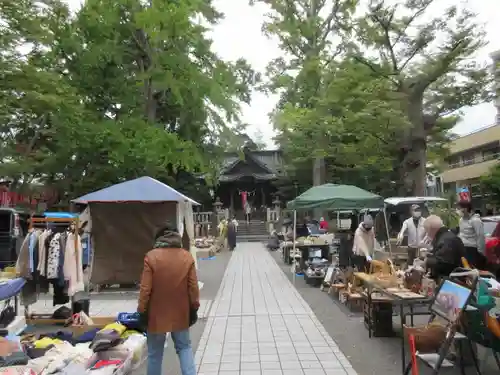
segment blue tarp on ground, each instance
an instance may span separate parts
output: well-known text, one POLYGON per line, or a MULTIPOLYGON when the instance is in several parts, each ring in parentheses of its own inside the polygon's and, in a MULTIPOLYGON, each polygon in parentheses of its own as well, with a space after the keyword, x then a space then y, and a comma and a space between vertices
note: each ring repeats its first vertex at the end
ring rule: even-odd
POLYGON ((195 205, 200 204, 182 194, 169 186, 151 177, 145 176, 139 178, 121 183, 87 194, 72 201, 76 203, 105 202, 181 202, 188 201, 195 205))

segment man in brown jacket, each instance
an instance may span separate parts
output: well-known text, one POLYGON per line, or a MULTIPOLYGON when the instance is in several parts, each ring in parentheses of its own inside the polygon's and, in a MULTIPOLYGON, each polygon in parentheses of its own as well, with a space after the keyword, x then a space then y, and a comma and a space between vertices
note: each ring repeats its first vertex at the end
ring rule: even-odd
POLYGON ((167 228, 163 228, 157 233, 154 249, 148 252, 145 257, 141 281, 138 308, 138 312, 146 314, 148 322, 147 329, 148 363, 147 375, 161 375, 166 333, 170 331, 180 362, 182 375, 196 375, 196 369, 189 335, 190 317, 199 307, 199 291, 195 263, 191 253, 182 248, 182 238, 177 231, 167 228))

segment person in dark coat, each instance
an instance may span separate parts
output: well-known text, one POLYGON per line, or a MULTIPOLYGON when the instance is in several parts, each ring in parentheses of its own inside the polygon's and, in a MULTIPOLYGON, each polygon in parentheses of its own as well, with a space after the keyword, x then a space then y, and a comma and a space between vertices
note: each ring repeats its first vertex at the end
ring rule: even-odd
POLYGON ((233 251, 234 250, 236 246, 236 242, 237 224, 236 218, 234 218, 228 222, 227 229, 227 239, 229 251, 233 251))
POLYGON ((428 238, 432 240, 431 244, 432 248, 431 252, 427 255, 426 262, 427 269, 430 270, 431 278, 436 280, 448 276, 455 269, 462 266, 462 259, 465 255, 465 248, 461 239, 444 225, 440 217, 435 215, 430 215, 424 222, 424 228, 428 238))

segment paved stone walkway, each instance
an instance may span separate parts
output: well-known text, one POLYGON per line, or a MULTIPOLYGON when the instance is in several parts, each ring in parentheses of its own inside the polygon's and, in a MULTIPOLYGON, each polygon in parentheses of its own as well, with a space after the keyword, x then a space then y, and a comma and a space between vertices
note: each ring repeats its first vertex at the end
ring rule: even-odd
POLYGON ((207 323, 196 353, 196 360, 199 367, 198 375, 357 375, 347 358, 343 354, 335 342, 328 334, 304 300, 284 275, 264 246, 259 243, 243 243, 238 245, 229 263, 219 290, 208 315, 207 323))

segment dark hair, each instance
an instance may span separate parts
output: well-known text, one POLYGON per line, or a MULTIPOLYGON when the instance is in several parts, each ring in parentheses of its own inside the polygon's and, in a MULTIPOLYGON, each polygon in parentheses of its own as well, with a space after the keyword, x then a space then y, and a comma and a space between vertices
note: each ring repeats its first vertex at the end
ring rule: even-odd
POLYGON ((458 202, 458 207, 461 208, 468 210, 470 212, 472 212, 473 208, 471 202, 463 200, 458 202))
POLYGON ((178 233, 178 231, 176 227, 170 225, 166 225, 158 230, 155 235, 155 240, 164 235, 166 231, 167 232, 174 232, 178 233))

